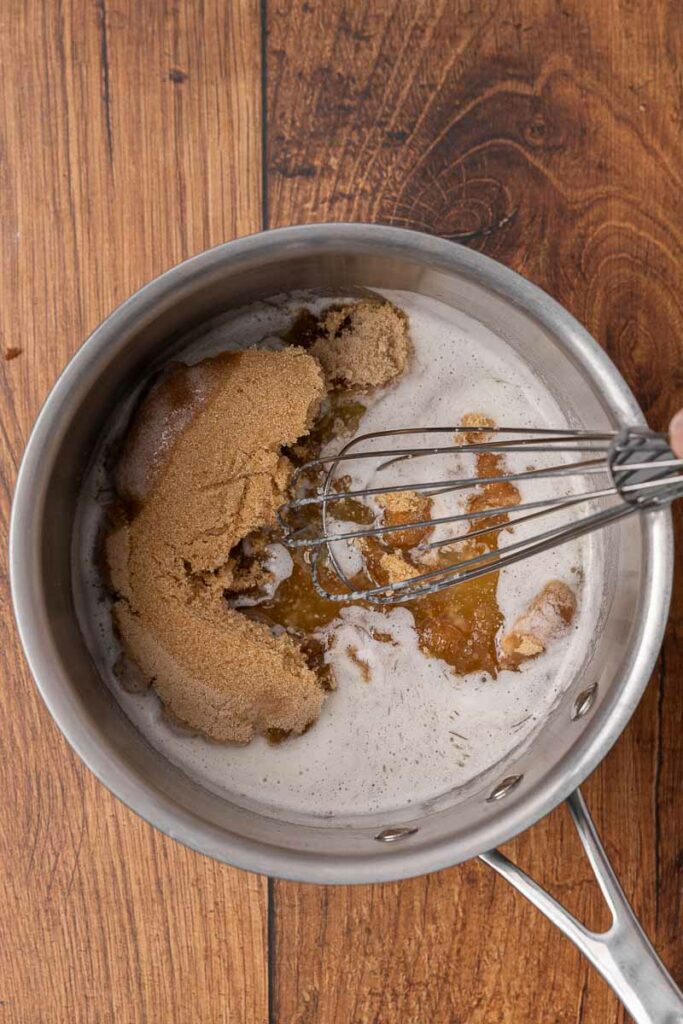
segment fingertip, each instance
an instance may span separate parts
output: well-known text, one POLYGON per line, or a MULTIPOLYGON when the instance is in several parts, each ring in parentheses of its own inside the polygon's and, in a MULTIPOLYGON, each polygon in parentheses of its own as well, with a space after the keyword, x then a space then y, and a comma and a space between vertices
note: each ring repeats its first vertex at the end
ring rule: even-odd
POLYGON ((675 455, 679 458, 683 458, 683 408, 675 414, 670 423, 669 430, 669 438, 671 447, 675 455))

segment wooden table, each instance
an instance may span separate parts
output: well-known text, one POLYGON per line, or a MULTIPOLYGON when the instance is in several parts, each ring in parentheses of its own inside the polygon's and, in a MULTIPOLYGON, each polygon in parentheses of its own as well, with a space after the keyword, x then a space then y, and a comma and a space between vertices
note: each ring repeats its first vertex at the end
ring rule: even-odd
MULTIPOLYGON (((15 471, 31 422, 60 369, 102 317, 139 286, 177 261, 233 236, 298 221, 367 220, 420 228, 466 243, 521 271, 565 304, 606 348, 635 391, 652 424, 660 428, 683 399, 683 13, 678 3, 653 0, 381 0, 7 0, 0 5, 0 229, 2 233, 0 505, 4 535, 15 471)), ((0 847, 3 907, 0 916, 0 1024, 504 1024, 609 1024, 626 1019, 616 1000, 563 937, 478 862, 401 884, 328 889, 265 880, 210 862, 159 835, 110 796, 71 753, 40 702, 23 660, 11 618, 4 541, 0 569, 2 628, 0 847)), ((629 728, 584 789, 612 859, 642 921, 679 981, 683 977, 681 780, 683 776, 683 590, 680 573, 669 630, 656 673, 629 728)), ((507 850, 592 925, 607 918, 564 810, 558 810, 507 850)))

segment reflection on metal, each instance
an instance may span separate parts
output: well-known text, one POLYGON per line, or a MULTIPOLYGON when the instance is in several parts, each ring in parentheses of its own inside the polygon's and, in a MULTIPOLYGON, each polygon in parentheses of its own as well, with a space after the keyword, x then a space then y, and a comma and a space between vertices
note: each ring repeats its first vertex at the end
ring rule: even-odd
POLYGON ((508 776, 496 785, 488 797, 486 802, 495 802, 505 797, 516 788, 523 778, 523 775, 518 775, 508 776))
POLYGON ((576 699, 571 717, 573 722, 585 716, 592 708, 597 695, 598 685, 599 684, 595 683, 583 690, 576 699))
POLYGON ((375 840, 385 843, 391 843, 396 842, 409 836, 417 833, 418 829, 414 827, 398 827, 394 828, 388 828, 383 830, 375 836, 375 840))

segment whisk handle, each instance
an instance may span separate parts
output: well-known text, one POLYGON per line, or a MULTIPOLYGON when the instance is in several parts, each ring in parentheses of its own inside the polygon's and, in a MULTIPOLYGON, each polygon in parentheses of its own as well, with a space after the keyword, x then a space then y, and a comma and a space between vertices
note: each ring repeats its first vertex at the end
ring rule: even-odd
POLYGON ((683 995, 660 960, 630 906, 608 859, 580 791, 576 789, 567 802, 576 828, 598 883, 612 915, 612 924, 607 931, 599 933, 589 930, 523 871, 496 849, 481 855, 481 859, 502 876, 531 902, 576 945, 609 984, 637 1024, 683 1024, 683 995))

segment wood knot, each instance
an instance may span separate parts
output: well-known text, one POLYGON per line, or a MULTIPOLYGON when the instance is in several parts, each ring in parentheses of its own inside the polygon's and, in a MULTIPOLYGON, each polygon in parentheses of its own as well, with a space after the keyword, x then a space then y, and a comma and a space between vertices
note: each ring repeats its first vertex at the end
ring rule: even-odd
POLYGON ((542 112, 537 112, 522 127, 522 134, 524 141, 528 147, 535 150, 556 151, 563 149, 566 143, 566 134, 559 125, 542 112))
POLYGON ((510 200, 507 190, 503 184, 490 178, 482 179, 473 178, 467 181, 466 185, 457 189, 451 204, 441 210, 438 226, 438 233, 453 240, 466 241, 485 237, 503 228, 511 221, 510 200))
POLYGON ((492 176, 463 178, 462 165, 449 169, 448 177, 444 173, 438 181, 428 180, 422 190, 415 189, 415 181, 409 181, 404 196, 410 187, 412 194, 410 204, 406 203, 402 196, 388 208, 382 210, 382 216, 391 222, 394 217, 404 225, 409 218, 418 227, 423 227, 422 219, 427 210, 429 214, 429 230, 441 236, 456 241, 467 243, 485 238, 504 229, 513 219, 514 211, 507 188, 492 176), (448 181, 452 173, 453 181, 448 181))

